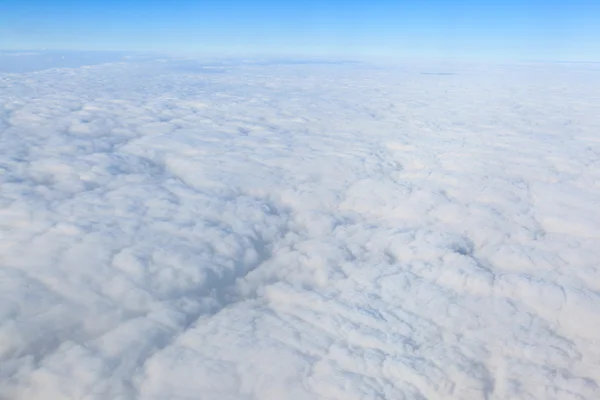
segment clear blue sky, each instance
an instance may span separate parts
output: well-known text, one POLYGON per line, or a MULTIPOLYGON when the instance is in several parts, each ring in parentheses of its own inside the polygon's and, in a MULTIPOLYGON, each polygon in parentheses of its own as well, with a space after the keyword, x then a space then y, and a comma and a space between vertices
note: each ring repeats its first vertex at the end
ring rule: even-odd
POLYGON ((330 0, 317 1, 225 0, 217 1, 163 0, 0 0, 0 49, 50 49, 167 51, 238 55, 296 55, 344 57, 453 57, 593 61, 600 61, 600 0, 521 0, 488 1, 456 0, 330 0))

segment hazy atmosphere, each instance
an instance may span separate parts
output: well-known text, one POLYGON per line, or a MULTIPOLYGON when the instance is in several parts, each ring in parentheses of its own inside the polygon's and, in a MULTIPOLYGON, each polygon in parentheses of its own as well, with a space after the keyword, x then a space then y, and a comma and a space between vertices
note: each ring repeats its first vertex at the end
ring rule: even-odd
POLYGON ((402 59, 408 57, 425 57, 565 61, 600 61, 600 2, 593 0, 548 1, 534 0, 477 1, 473 0, 294 0, 286 1, 264 0, 175 0, 171 1, 153 0, 2 0, 0 4, 0 49, 21 50, 25 49, 192 52, 200 56, 306 56, 402 59))
POLYGON ((600 3, 589 1, 556 2, 394 1, 171 1, 10 1, 0 1, 0 400, 203 400, 600 399, 600 3))

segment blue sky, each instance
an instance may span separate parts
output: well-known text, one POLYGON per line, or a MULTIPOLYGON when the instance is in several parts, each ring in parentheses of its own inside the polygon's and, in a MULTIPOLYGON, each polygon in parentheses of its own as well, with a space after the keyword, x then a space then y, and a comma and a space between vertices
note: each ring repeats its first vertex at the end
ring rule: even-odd
POLYGON ((0 49, 128 50, 188 52, 221 55, 244 55, 360 57, 439 57, 600 61, 600 1, 584 0, 558 1, 475 1, 395 0, 300 1, 240 0, 205 1, 109 0, 104 1, 44 0, 0 0, 0 49))

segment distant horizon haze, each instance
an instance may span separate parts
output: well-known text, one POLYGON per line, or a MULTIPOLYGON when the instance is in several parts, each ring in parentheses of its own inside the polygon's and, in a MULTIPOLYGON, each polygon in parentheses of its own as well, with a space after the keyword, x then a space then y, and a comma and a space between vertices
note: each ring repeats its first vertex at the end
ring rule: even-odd
POLYGON ((600 61, 600 2, 582 0, 549 2, 529 1, 480 2, 471 0, 451 1, 286 1, 256 0, 196 1, 176 0, 169 2, 150 0, 117 1, 113 0, 78 2, 72 0, 26 1, 7 0, 0 3, 0 50, 69 50, 165 52, 216 56, 271 57, 320 57, 358 59, 447 58, 500 60, 600 61))

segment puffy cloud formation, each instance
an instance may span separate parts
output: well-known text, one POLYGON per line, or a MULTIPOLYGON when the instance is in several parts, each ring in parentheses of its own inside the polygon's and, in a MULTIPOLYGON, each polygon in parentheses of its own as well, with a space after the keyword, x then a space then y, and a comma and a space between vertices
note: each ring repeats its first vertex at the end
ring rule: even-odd
POLYGON ((322 399, 596 399, 600 392, 600 150, 598 109, 600 76, 590 65, 411 65, 377 68, 362 64, 270 63, 208 65, 165 59, 0 75, 0 399, 297 400, 322 399))

